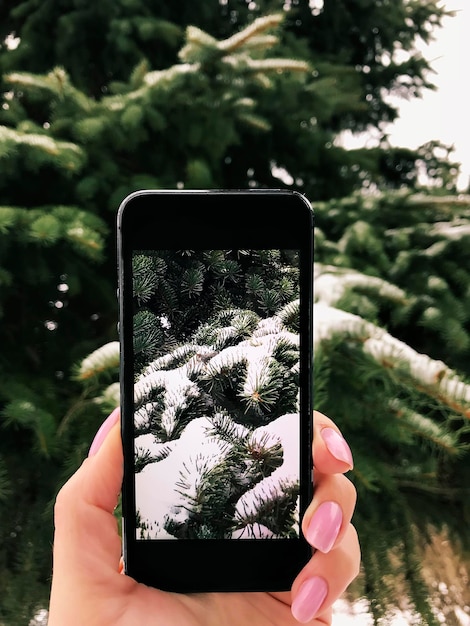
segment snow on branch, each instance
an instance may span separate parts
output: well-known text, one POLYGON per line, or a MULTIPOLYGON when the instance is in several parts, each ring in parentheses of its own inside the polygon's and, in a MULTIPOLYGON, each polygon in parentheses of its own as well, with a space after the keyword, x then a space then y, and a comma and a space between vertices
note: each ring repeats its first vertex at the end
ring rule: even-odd
POLYGON ((258 59, 254 60, 247 58, 246 61, 246 66, 248 70, 259 72, 264 72, 268 71, 272 72, 285 71, 289 71, 308 72, 311 67, 307 62, 290 59, 277 58, 267 59, 258 59))
POLYGON ((5 154, 9 151, 14 151, 16 147, 23 147, 41 154, 49 161, 57 163, 59 159, 63 162, 65 168, 71 171, 78 171, 82 166, 85 159, 83 151, 79 146, 70 142, 60 141, 56 140, 52 137, 37 133, 31 133, 16 131, 0 124, 0 145, 4 146, 5 154))
POLYGON ((405 343, 394 337, 385 330, 358 316, 335 308, 322 302, 314 304, 314 343, 315 349, 331 339, 341 337, 360 346, 365 354, 370 357, 384 369, 411 381, 419 391, 438 400, 456 412, 470 418, 470 386, 442 361, 432 359, 428 355, 419 353, 405 343))
POLYGON ((218 43, 218 48, 221 50, 231 52, 234 50, 239 48, 252 38, 257 36, 268 29, 279 26, 283 20, 283 14, 274 14, 255 19, 253 23, 229 38, 218 43))
POLYGON ((93 379, 102 374, 116 369, 119 365, 119 341, 112 341, 102 346, 94 351, 87 357, 81 361, 76 374, 76 379, 83 381, 93 379))
POLYGON ((459 443, 459 436, 456 432, 449 430, 446 424, 442 424, 410 408, 402 401, 397 398, 392 398, 389 403, 389 407, 398 420, 400 420, 402 425, 411 432, 419 436, 421 440, 428 441, 434 446, 445 450, 446 453, 453 456, 458 455, 462 448, 462 444, 459 443))
POLYGON ((444 237, 450 240, 458 240, 466 236, 470 236, 470 226, 466 219, 465 223, 459 224, 454 223, 450 222, 439 222, 434 224, 434 226, 430 230, 431 235, 436 235, 444 237))
POLYGON ((55 67, 46 75, 42 75, 26 72, 14 72, 4 75, 4 80, 14 88, 20 90, 24 90, 40 92, 48 92, 62 100, 66 99, 74 104, 83 112, 87 112, 91 111, 94 105, 94 101, 72 85, 69 76, 63 67, 55 67))
POLYGON ((389 282, 380 278, 366 275, 351 269, 315 263, 314 268, 315 294, 315 301, 330 305, 334 305, 349 291, 356 289, 361 291, 375 294, 381 298, 402 304, 406 302, 407 298, 406 294, 403 290, 389 282))
POLYGON ((464 194, 445 196, 434 196, 426 193, 424 194, 413 194, 407 198, 407 203, 413 206, 426 208, 433 207, 439 208, 441 210, 446 209, 450 211, 463 208, 470 208, 470 195, 464 194))

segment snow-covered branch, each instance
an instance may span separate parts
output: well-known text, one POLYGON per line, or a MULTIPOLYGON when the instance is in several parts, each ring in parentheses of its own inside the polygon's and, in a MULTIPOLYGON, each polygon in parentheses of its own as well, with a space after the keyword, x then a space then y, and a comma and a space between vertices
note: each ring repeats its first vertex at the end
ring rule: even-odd
POLYGON ((338 303, 341 298, 349 291, 356 289, 361 291, 375 294, 382 299, 390 300, 394 302, 403 303, 406 301, 406 294, 403 290, 389 282, 377 277, 370 276, 351 269, 315 263, 314 268, 315 294, 314 292, 315 301, 331 305, 338 303))
POLYGON ((470 386, 442 361, 432 359, 428 355, 419 353, 405 343, 394 337, 385 330, 358 316, 335 308, 322 302, 314 304, 314 346, 317 347, 328 340, 342 336, 346 340, 356 342, 364 352, 382 367, 405 379, 408 378, 418 390, 438 400, 457 412, 470 418, 470 386))

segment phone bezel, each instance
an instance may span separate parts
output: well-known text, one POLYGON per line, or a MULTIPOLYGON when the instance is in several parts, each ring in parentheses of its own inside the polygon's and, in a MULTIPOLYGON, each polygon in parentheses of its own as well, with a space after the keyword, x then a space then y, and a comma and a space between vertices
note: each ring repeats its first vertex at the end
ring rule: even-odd
POLYGON ((133 463, 134 453, 132 333, 132 293, 131 254, 134 249, 245 249, 301 249, 300 291, 301 295, 301 347, 300 512, 302 516, 312 497, 311 445, 313 426, 312 408, 313 398, 313 214, 310 203, 303 195, 295 191, 275 189, 254 189, 250 190, 143 190, 130 194, 119 206, 117 222, 120 342, 121 346, 121 422, 124 456, 123 509, 123 555, 126 573, 140 582, 165 590, 180 592, 233 591, 279 591, 289 589, 295 577, 311 556, 312 551, 302 535, 297 539, 163 540, 135 540, 135 503, 133 463))

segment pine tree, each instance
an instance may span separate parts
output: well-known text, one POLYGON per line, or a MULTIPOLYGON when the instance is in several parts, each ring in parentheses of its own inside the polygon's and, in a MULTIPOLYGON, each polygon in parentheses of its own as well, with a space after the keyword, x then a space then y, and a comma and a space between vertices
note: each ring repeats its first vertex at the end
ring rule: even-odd
MULTIPOLYGON (((181 61, 164 70, 151 70, 144 60, 127 80, 113 86, 113 93, 96 100, 76 88, 60 66, 43 75, 14 71, 2 77, 8 85, 0 115, 0 142, 2 206, 0 212, 2 302, 0 399, 5 433, 1 449, 0 474, 3 503, 0 542, 5 547, 0 576, 3 590, 0 619, 9 623, 22 623, 39 607, 47 605, 50 569, 51 509, 54 496, 61 483, 79 465, 103 413, 117 402, 114 385, 97 401, 94 393, 105 382, 116 382, 118 358, 113 348, 116 340, 115 261, 113 237, 116 208, 126 193, 142 187, 175 187, 181 174, 185 187, 213 186, 222 155, 238 140, 239 127, 247 126, 259 134, 267 124, 257 113, 252 91, 270 87, 269 76, 280 72, 296 74, 300 83, 308 70, 307 62, 269 56, 274 41, 263 33, 279 27, 282 15, 261 17, 244 31, 220 42, 194 27, 188 27, 187 42, 181 51, 181 61), (24 484, 24 498, 18 498, 13 487, 24 484), (261 46, 252 54, 249 41, 257 38, 261 46), (73 371, 73 365, 94 349, 94 353, 73 371), (25 600, 25 584, 31 589, 25 600), (21 549, 32 544, 36 549, 21 549)), ((189 297, 197 287, 198 271, 187 273, 183 290, 189 297)), ((231 269, 212 260, 213 265, 229 279, 231 269)), ((261 305, 274 311, 273 295, 261 305)), ((145 288, 139 296, 145 300, 145 288)))
MULTIPOLYGON (((431 584, 432 563, 420 573, 420 560, 442 531, 457 546, 468 569, 465 535, 455 522, 468 518, 464 488, 468 484, 467 419, 468 282, 466 240, 468 201, 454 195, 457 168, 432 140, 418 151, 391 149, 383 132, 377 148, 348 152, 336 141, 339 131, 378 129, 398 113, 385 100, 390 91, 414 98, 428 85, 429 64, 412 50, 417 36, 429 41, 431 25, 439 25, 444 13, 435 1, 386 3, 332 0, 313 12, 306 2, 210 3, 106 2, 87 7, 63 0, 59 3, 20 2, 0 7, 2 104, 0 111, 0 287, 0 403, 3 431, 0 447, 0 622, 24 625, 38 607, 46 607, 50 574, 51 508, 56 490, 80 463, 103 415, 118 403, 114 234, 115 209, 127 193, 143 187, 237 187, 294 185, 316 203, 316 319, 321 321, 316 346, 316 405, 338 420, 356 455, 354 479, 360 495, 356 521, 364 540, 364 574, 357 592, 369 599, 376 620, 397 603, 397 596, 408 599, 427 622, 432 623, 426 596, 442 606, 449 624, 453 614, 431 584), (433 188, 415 192, 422 169, 426 169, 433 188), (409 55, 401 63, 393 52, 399 46, 409 55), (375 448, 364 437, 378 438, 375 448)), ((289 299, 288 285, 276 283, 275 273, 261 290, 255 275, 251 292, 264 294, 254 313, 272 318, 289 299)), ((164 285, 176 311, 179 297, 193 301, 208 270, 203 259, 186 273, 183 291, 164 285)), ((141 345, 145 359, 159 359, 158 344, 168 338, 163 329, 151 346, 141 345)), ((138 298, 146 307, 156 284, 141 282, 138 298)), ((225 301, 226 294, 218 292, 220 311, 247 306, 225 301)), ((136 323, 146 327, 150 320, 144 310, 136 323)), ((233 266, 220 269, 230 277, 233 266)))
MULTIPOLYGON (((417 40, 429 41, 447 13, 436 0, 380 2, 373 0, 328 0, 320 10, 306 0, 260 0, 255 3, 244 0, 211 0, 197 6, 187 2, 183 6, 155 0, 122 0, 101 2, 95 6, 78 7, 70 0, 64 0, 46 8, 29 0, 21 0, 13 9, 7 4, 0 6, 0 38, 15 35, 22 41, 15 49, 0 48, 0 69, 3 76, 19 71, 45 75, 55 67, 63 68, 74 86, 94 101, 125 86, 136 68, 145 65, 149 71, 161 71, 178 63, 180 50, 184 47, 187 26, 197 27, 191 33, 205 33, 204 42, 229 40, 234 33, 268 14, 284 14, 281 36, 271 31, 252 39, 245 49, 251 58, 266 46, 274 46, 276 56, 305 60, 310 65, 310 71, 303 82, 285 73, 271 72, 252 85, 248 97, 256 100, 258 114, 269 127, 269 133, 253 133, 250 127, 239 127, 223 155, 217 152, 210 158, 217 161, 217 171, 210 167, 214 186, 240 189, 252 185, 272 187, 279 186, 279 176, 300 188, 313 200, 345 196, 366 184, 412 186, 417 180, 422 159, 416 152, 390 146, 382 127, 398 115, 397 109, 386 97, 391 93, 407 98, 418 97, 433 84, 430 63, 414 48, 417 40), (377 148, 350 151, 341 146, 336 137, 343 130, 366 131, 372 128, 380 131, 377 148)), ((169 138, 174 133, 174 144, 178 145, 177 116, 174 125, 162 126, 164 103, 161 103, 147 133, 160 132, 169 138)), ((184 182, 185 161, 176 161, 174 175, 162 185, 184 182)), ((199 151, 209 136, 193 129, 191 152, 199 151)), ((44 122, 44 106, 30 106, 27 115, 41 126, 44 122)), ((110 192, 106 190, 96 207, 107 205, 110 192)), ((225 126, 212 128, 209 138, 224 133, 225 126)), ((96 182, 87 195, 96 196, 101 188, 96 182)), ((162 137, 159 133, 154 139, 160 146, 162 137)), ((140 168, 139 173, 148 174, 150 168, 140 168)), ((145 115, 141 125, 149 126, 145 115)), ((439 150, 433 153, 439 162, 439 150)), ((176 159, 173 150, 167 155, 176 159)))
POLYGON ((192 342, 178 347, 165 357, 150 362, 138 376, 136 383, 138 473, 136 483, 139 526, 142 537, 155 538, 171 536, 179 538, 284 537, 299 534, 299 521, 296 507, 299 487, 296 472, 296 451, 289 443, 298 421, 296 366, 298 359, 298 336, 282 324, 282 314, 263 320, 253 318, 253 336, 235 335, 233 329, 241 324, 246 329, 246 318, 253 316, 252 311, 234 310, 222 312, 203 329, 198 330, 192 342), (139 499, 141 480, 148 482, 150 475, 152 485, 174 505, 168 510, 160 510, 153 500, 139 499))
POLYGON ((439 537, 450 544, 451 559, 468 572, 469 541, 466 526, 461 522, 469 516, 468 482, 470 395, 468 302, 470 261, 468 250, 470 197, 401 192, 361 195, 316 205, 315 326, 317 407, 336 417, 354 451, 355 469, 351 476, 358 491, 358 506, 355 520, 362 542, 364 587, 373 615, 378 622, 392 606, 406 607, 408 602, 427 624, 440 623, 435 615, 437 606, 447 623, 459 623, 454 610, 468 593, 464 582, 447 578, 441 562, 423 556, 439 537))
POLYGON ((298 259, 294 252, 273 250, 219 250, 138 252, 133 257, 135 385, 137 474, 136 481, 138 531, 142 537, 157 538, 172 536, 177 538, 286 537, 300 533, 297 503, 299 492, 298 455, 292 434, 298 426, 298 272, 298 259), (154 501, 138 496, 147 484, 151 483, 172 506, 163 510, 154 501))

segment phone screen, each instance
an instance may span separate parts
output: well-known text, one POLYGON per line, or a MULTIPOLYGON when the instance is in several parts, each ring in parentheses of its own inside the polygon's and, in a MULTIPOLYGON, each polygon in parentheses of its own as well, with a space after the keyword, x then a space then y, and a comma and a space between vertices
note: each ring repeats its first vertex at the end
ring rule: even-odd
POLYGON ((259 249, 231 250, 135 250, 132 255, 133 293, 134 406, 136 539, 273 539, 298 537, 299 533, 299 277, 300 273, 299 250, 259 249), (179 293, 179 307, 173 307, 170 293, 179 293))
POLYGON ((185 592, 286 590, 311 555, 311 549, 300 531, 302 516, 312 497, 312 401, 313 217, 309 203, 297 193, 277 190, 215 191, 174 191, 150 190, 133 193, 122 203, 118 215, 118 243, 121 364, 121 421, 124 453, 123 510, 123 553, 126 572, 140 582, 166 590, 185 592), (263 563, 263 568, 247 566, 251 563, 263 563))

